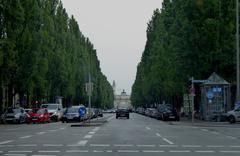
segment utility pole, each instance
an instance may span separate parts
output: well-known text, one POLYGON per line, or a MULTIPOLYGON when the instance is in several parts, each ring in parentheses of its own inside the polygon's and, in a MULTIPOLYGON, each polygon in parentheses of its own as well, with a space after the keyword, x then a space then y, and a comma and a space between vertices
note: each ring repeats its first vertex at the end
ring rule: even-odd
POLYGON ((236 85, 237 89, 236 101, 237 103, 240 99, 239 81, 240 77, 239 78, 240 74, 239 76, 240 73, 239 68, 239 0, 236 0, 236 42, 237 58, 237 73, 236 71, 237 75, 237 87, 236 85))

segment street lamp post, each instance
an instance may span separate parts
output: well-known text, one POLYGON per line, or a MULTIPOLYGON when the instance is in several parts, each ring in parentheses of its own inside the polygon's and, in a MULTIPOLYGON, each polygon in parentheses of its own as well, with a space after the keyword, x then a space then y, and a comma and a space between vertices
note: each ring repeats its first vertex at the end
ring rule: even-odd
POLYGON ((236 67, 237 71, 237 87, 236 85, 237 89, 236 101, 237 103, 240 99, 239 80, 240 79, 239 76, 240 76, 239 73, 240 75, 239 68, 239 0, 236 0, 236 43, 237 57, 236 55, 237 59, 237 69, 236 67))

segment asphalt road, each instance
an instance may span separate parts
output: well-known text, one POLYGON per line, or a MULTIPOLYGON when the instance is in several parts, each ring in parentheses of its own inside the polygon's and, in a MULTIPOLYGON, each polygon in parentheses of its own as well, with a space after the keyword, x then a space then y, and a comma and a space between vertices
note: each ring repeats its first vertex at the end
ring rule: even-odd
POLYGON ((104 124, 99 126, 83 127, 71 127, 71 123, 67 123, 33 124, 26 125, 28 124, 17 125, 13 124, 5 125, 0 125, 0 155, 7 156, 77 156, 81 155, 82 156, 135 156, 162 155, 173 156, 171 155, 198 156, 202 155, 207 156, 219 155, 217 156, 234 155, 240 155, 240 126, 231 127, 231 125, 219 126, 195 126, 178 123, 164 122, 153 119, 133 113, 130 115, 130 119, 115 119, 114 114, 110 115, 105 115, 108 121, 104 124))

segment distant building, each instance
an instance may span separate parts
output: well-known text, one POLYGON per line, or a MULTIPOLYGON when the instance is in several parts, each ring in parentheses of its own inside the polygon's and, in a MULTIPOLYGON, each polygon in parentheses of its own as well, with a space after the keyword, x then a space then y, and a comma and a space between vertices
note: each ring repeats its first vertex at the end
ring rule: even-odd
POLYGON ((127 94, 124 89, 120 95, 117 95, 116 90, 116 85, 115 81, 113 81, 113 85, 112 85, 114 93, 114 108, 123 107, 127 108, 131 108, 132 106, 131 107, 130 95, 127 95, 127 94))

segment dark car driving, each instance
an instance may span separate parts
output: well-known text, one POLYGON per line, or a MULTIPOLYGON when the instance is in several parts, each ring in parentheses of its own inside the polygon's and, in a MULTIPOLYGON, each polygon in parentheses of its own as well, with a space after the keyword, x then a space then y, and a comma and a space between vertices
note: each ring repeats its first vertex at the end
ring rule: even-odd
POLYGON ((179 115, 176 109, 171 109, 171 107, 167 105, 160 105, 160 107, 158 109, 159 114, 161 119, 164 121, 174 120, 175 121, 179 121, 180 119, 179 115))
POLYGON ((118 108, 116 112, 116 119, 118 119, 120 117, 127 117, 125 118, 129 119, 129 109, 125 108, 118 108))

